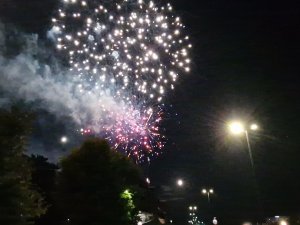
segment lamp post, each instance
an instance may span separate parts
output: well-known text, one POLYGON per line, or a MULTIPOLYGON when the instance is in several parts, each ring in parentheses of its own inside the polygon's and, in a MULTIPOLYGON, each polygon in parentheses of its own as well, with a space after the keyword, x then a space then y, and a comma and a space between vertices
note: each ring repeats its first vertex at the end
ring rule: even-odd
MULTIPOLYGON (((249 138, 248 131, 245 127, 242 122, 236 121, 232 121, 234 122, 230 122, 228 126, 231 133, 235 135, 239 135, 244 133, 246 138, 248 151, 251 163, 252 168, 254 168, 254 165, 252 151, 249 138)), ((256 124, 252 124, 249 126, 250 130, 255 131, 259 129, 258 125, 256 124)))
POLYGON ((213 194, 214 194, 214 190, 211 188, 209 189, 202 189, 202 193, 203 195, 207 195, 208 203, 210 203, 210 195, 213 194))
POLYGON ((260 127, 256 124, 255 123, 251 124, 243 124, 242 122, 238 121, 233 121, 229 123, 228 122, 228 127, 231 134, 236 135, 245 135, 245 138, 247 142, 247 147, 250 160, 252 169, 253 183, 255 186, 256 193, 258 197, 257 202, 257 208, 258 206, 257 215, 260 217, 263 210, 262 207, 259 202, 259 195, 260 197, 259 188, 256 179, 254 163, 251 145, 250 142, 249 133, 248 131, 256 132, 259 128, 260 127))

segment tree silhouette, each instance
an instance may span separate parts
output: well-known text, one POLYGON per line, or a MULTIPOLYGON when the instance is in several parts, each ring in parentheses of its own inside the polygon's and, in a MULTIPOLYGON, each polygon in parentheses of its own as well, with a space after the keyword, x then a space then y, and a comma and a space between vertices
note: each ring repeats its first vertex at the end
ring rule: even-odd
POLYGON ((0 224, 11 225, 24 225, 33 223, 33 219, 45 213, 46 209, 43 199, 39 193, 35 191, 31 182, 31 169, 30 164, 24 154, 28 135, 30 131, 31 120, 32 118, 29 114, 20 112, 17 108, 12 108, 11 111, 1 110, 0 113, 0 200, 0 224))
POLYGON ((127 158, 111 150, 106 141, 96 139, 92 139, 83 143, 81 147, 75 150, 68 156, 61 161, 61 171, 59 175, 58 194, 61 205, 61 209, 65 216, 65 221, 73 225, 98 225, 123 224, 121 225, 131 224, 134 220, 135 210, 137 210, 135 196, 138 196, 139 188, 141 181, 141 177, 140 172, 134 164, 127 158))
POLYGON ((56 176, 58 169, 58 165, 48 162, 48 159, 42 156, 38 155, 32 155, 29 159, 31 163, 32 167, 32 182, 44 196, 46 201, 48 205, 48 209, 46 213, 40 217, 35 220, 35 225, 57 225, 60 220, 60 213, 58 209, 55 197, 56 187, 56 176))

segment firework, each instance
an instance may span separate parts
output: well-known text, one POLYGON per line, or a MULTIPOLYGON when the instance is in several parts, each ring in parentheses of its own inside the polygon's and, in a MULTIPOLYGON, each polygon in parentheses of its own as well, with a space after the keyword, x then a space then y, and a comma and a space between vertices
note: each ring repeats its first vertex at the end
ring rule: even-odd
POLYGON ((145 159, 150 160, 150 158, 159 154, 157 150, 162 148, 164 144, 163 141, 163 137, 159 131, 159 126, 162 119, 162 110, 155 111, 151 108, 143 110, 137 110, 131 107, 126 110, 126 113, 115 113, 115 115, 110 115, 117 121, 110 127, 105 127, 107 138, 112 145, 113 145, 115 149, 123 149, 124 153, 140 162, 145 159))
POLYGON ((79 81, 76 91, 85 95, 88 93, 99 98, 99 105, 93 106, 97 108, 97 112, 81 131, 84 135, 94 132, 108 140, 114 148, 134 158, 139 162, 158 154, 157 149, 162 149, 164 138, 159 131, 162 114, 160 103, 168 90, 173 88, 180 74, 189 72, 190 66, 189 51, 191 47, 188 36, 184 36, 184 26, 179 18, 174 15, 172 7, 169 3, 162 5, 156 5, 153 1, 137 0, 63 0, 56 17, 52 19, 53 25, 52 33, 56 40, 56 47, 68 61, 73 75, 77 76, 79 81))
POLYGON ((116 95, 124 97, 124 93, 119 91, 127 89, 133 94, 146 99, 146 101, 154 100, 161 101, 167 89, 172 88, 181 72, 189 72, 190 68, 189 49, 191 45, 188 36, 183 35, 184 26, 179 17, 174 16, 172 7, 169 3, 165 5, 156 5, 153 1, 133 0, 104 0, 100 1, 92 0, 87 1, 75 0, 63 0, 58 12, 57 17, 52 19, 53 23, 53 30, 57 39, 57 49, 67 53, 71 68, 85 81, 89 81, 102 89, 110 88, 112 84, 117 88, 116 95))
POLYGON ((138 162, 149 161, 151 157, 158 156, 164 145, 165 137, 160 132, 160 124, 162 120, 163 110, 159 107, 149 108, 141 107, 141 108, 136 105, 130 104, 128 102, 110 107, 106 105, 102 107, 102 113, 106 113, 105 117, 100 118, 88 128, 81 129, 81 133, 84 135, 92 135, 94 132, 108 140, 113 148, 121 152, 134 159, 138 162), (94 130, 100 127, 100 130, 94 130))

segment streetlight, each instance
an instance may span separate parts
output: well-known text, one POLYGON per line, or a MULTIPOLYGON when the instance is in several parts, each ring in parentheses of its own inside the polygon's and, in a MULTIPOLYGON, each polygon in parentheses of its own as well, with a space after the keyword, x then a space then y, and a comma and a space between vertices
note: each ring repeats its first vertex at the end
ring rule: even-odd
POLYGON ((68 142, 68 138, 66 136, 62 136, 60 140, 60 141, 62 144, 66 144, 68 142))
POLYGON ((245 131, 244 126, 241 122, 237 121, 235 121, 230 123, 229 124, 229 129, 232 134, 237 135, 238 135, 244 132, 245 131))
POLYGON ((190 206, 189 207, 189 212, 190 210, 189 214, 189 218, 188 223, 191 224, 200 224, 200 221, 198 219, 197 214, 196 216, 197 206, 193 205, 192 205, 190 206))
POLYGON ((177 181, 177 185, 180 187, 181 187, 185 184, 184 183, 182 179, 178 179, 177 181))
POLYGON ((209 204, 210 202, 210 195, 213 194, 214 194, 214 190, 211 188, 209 189, 202 189, 202 193, 203 195, 207 195, 208 201, 209 204))
POLYGON ((215 216, 213 219, 213 224, 216 225, 218 224, 218 222, 215 216))
POLYGON ((189 210, 192 211, 196 211, 197 210, 197 206, 189 206, 189 210))
MULTIPOLYGON (((230 132, 235 135, 240 135, 244 133, 246 138, 248 150, 250 158, 252 168, 254 168, 254 165, 252 153, 250 142, 248 132, 243 123, 239 121, 233 121, 229 123, 228 126, 230 132)), ((259 128, 260 127, 256 124, 252 124, 248 127, 253 131, 257 131, 259 128)))
POLYGON ((146 183, 149 185, 151 182, 149 178, 147 176, 146 181, 146 183))
POLYGON ((259 128, 257 124, 251 124, 250 129, 256 131, 254 130, 258 130, 258 128, 259 128))
POLYGON ((280 225, 288 225, 287 221, 283 220, 281 220, 280 223, 280 225))

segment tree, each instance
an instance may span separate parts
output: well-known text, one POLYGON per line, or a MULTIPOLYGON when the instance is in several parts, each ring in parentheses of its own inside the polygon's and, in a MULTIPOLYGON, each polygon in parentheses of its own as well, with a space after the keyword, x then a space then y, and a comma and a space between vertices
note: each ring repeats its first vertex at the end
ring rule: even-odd
POLYGON ((35 191, 31 182, 31 169, 30 164, 24 155, 27 139, 30 132, 31 117, 28 113, 23 113, 13 107, 10 111, 1 110, 0 113, 0 200, 0 224, 11 225, 21 225, 32 224, 33 218, 37 217, 45 213, 46 209, 43 199, 39 193, 35 191))
POLYGON ((124 225, 133 223, 136 208, 135 203, 135 196, 139 190, 139 186, 141 182, 141 177, 140 172, 134 164, 127 158, 110 149, 106 141, 96 139, 92 139, 83 143, 80 148, 76 149, 68 156, 61 161, 61 171, 59 175, 59 184, 58 186, 59 200, 61 204, 61 209, 65 215, 65 220, 73 225, 101 225, 120 224, 124 225))
POLYGON ((44 196, 48 206, 47 212, 43 215, 35 220, 35 225, 57 225, 60 220, 60 214, 55 200, 56 182, 56 174, 59 167, 55 164, 48 162, 48 159, 42 156, 38 155, 32 155, 29 159, 32 165, 32 182, 44 196))

